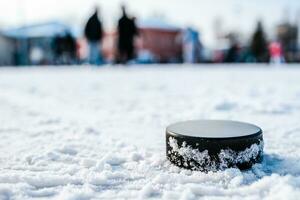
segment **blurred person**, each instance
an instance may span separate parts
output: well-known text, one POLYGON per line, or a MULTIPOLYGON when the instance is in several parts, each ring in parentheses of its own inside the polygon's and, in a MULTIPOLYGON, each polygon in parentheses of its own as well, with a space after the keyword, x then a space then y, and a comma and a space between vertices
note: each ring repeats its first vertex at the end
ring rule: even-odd
POLYGON ((63 36, 59 34, 54 37, 52 47, 53 45, 54 59, 55 57, 54 63, 58 65, 61 64, 62 64, 63 47, 63 36))
POLYGON ((76 54, 77 50, 76 41, 75 39, 70 32, 67 32, 64 38, 63 37, 64 46, 64 50, 65 64, 75 64, 77 61, 77 56, 76 54))
POLYGON ((99 65, 103 63, 102 55, 101 50, 101 43, 103 35, 102 23, 101 22, 99 19, 98 14, 98 8, 96 7, 94 14, 89 18, 87 22, 84 30, 85 36, 88 42, 89 50, 88 62, 91 64, 99 65))
POLYGON ((122 7, 122 17, 119 19, 118 24, 118 58, 117 62, 119 62, 123 64, 127 63, 128 61, 134 59, 135 55, 134 56, 135 51, 134 44, 134 39, 137 34, 138 36, 138 30, 135 22, 135 18, 129 18, 126 12, 126 9, 124 5, 122 7))
POLYGON ((240 62, 240 47, 237 34, 232 32, 227 35, 228 41, 229 39, 230 46, 227 52, 226 51, 225 60, 223 60, 227 63, 233 63, 240 62))
POLYGON ((256 62, 267 62, 268 60, 268 47, 267 43, 263 29, 262 23, 260 21, 257 23, 257 27, 252 39, 250 46, 252 54, 255 58, 256 62))
POLYGON ((55 58, 55 64, 75 64, 77 61, 76 49, 77 50, 76 44, 76 40, 75 39, 69 31, 67 31, 62 35, 58 35, 54 38, 53 45, 54 52, 55 58))
POLYGON ((199 33, 191 28, 187 28, 183 33, 183 58, 185 63, 195 63, 200 62, 201 58, 201 53, 202 47, 201 43, 199 39, 199 33))
POLYGON ((135 16, 131 18, 132 22, 133 37, 132 38, 132 48, 130 50, 132 51, 129 51, 129 58, 132 59, 136 58, 137 54, 136 56, 137 53, 135 47, 135 36, 138 36, 139 34, 139 32, 136 21, 137 20, 135 16))
POLYGON ((283 54, 282 47, 280 43, 276 41, 269 43, 269 50, 270 54, 269 52, 271 58, 270 59, 270 63, 275 64, 280 64, 285 62, 285 60, 283 56, 283 54))
POLYGON ((238 44, 237 43, 233 43, 230 47, 226 55, 225 60, 226 63, 234 63, 239 62, 239 53, 240 53, 239 51, 240 49, 238 44))

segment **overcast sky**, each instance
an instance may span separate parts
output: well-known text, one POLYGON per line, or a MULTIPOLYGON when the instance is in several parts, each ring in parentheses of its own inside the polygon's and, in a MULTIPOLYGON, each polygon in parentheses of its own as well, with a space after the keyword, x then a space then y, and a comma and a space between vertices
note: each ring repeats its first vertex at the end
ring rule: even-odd
POLYGON ((300 8, 300 0, 57 0, 9 0, 0 2, 0 24, 2 28, 24 24, 28 24, 53 20, 60 20, 73 25, 83 25, 88 16, 91 12, 95 4, 101 6, 101 14, 106 28, 110 28, 114 26, 119 15, 119 8, 122 1, 126 4, 130 12, 138 18, 143 19, 155 16, 159 16, 172 23, 179 26, 193 26, 202 32, 202 37, 206 42, 212 40, 213 28, 213 22, 218 18, 222 20, 222 26, 219 28, 228 29, 237 29, 246 34, 250 32, 258 19, 263 19, 265 26, 268 30, 272 30, 276 23, 283 21, 284 18, 294 21, 296 14, 300 8))

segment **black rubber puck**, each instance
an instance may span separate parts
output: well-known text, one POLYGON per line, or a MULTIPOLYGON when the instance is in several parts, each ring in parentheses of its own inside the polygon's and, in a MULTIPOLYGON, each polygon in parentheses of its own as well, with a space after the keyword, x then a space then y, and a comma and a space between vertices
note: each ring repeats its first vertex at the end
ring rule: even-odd
POLYGON ((263 137, 262 130, 258 127, 254 125, 246 123, 234 121, 216 120, 198 120, 196 121, 189 121, 181 122, 168 126, 166 130, 166 144, 167 158, 174 164, 180 167, 193 170, 208 171, 214 171, 221 170, 232 167, 236 167, 243 170, 251 168, 252 165, 261 161, 263 156, 263 137))

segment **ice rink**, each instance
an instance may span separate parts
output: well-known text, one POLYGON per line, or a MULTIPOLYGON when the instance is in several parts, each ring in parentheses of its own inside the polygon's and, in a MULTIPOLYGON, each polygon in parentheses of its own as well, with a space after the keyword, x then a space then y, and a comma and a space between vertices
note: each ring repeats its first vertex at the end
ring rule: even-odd
POLYGON ((114 67, 107 66, 102 68, 82 67, 0 68, 0 200, 21 199, 57 199, 76 200, 99 199, 143 199, 147 198, 162 199, 299 199, 300 193, 300 66, 284 66, 280 67, 244 65, 238 66, 154 66, 114 67), (265 154, 263 163, 255 165, 251 170, 243 171, 236 169, 228 169, 224 171, 206 173, 183 170, 173 166, 165 159, 165 129, 167 125, 179 121, 192 119, 229 119, 254 123, 264 130, 265 154))

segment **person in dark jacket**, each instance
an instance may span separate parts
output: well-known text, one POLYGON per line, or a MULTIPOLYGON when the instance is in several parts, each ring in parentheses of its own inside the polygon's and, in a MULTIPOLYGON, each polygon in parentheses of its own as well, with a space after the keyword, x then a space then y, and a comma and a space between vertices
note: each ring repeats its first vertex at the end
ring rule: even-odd
POLYGON ((77 61, 76 50, 76 41, 75 39, 70 32, 71 31, 67 31, 62 35, 58 35, 54 38, 53 45, 55 56, 55 64, 61 65, 62 64, 75 64, 77 61))
POLYGON ((64 38, 64 43, 65 59, 66 64, 75 64, 77 61, 77 57, 76 52, 77 50, 76 41, 75 39, 70 32, 66 32, 66 34, 64 38))
POLYGON ((235 43, 231 45, 227 53, 225 60, 226 63, 235 63, 239 61, 239 47, 237 43, 235 43))
POLYGON ((134 58, 135 49, 134 48, 134 38, 138 33, 138 31, 135 22, 135 18, 129 18, 126 12, 126 10, 125 6, 122 6, 122 10, 123 16, 119 19, 118 24, 118 62, 120 62, 124 64, 128 62, 130 60, 134 58))
POLYGON ((97 7, 94 13, 89 19, 86 25, 84 30, 85 36, 88 42, 89 48, 89 63, 92 64, 96 64, 98 65, 102 63, 101 47, 101 43, 103 35, 102 23, 101 22, 99 19, 98 14, 98 9, 97 7))

